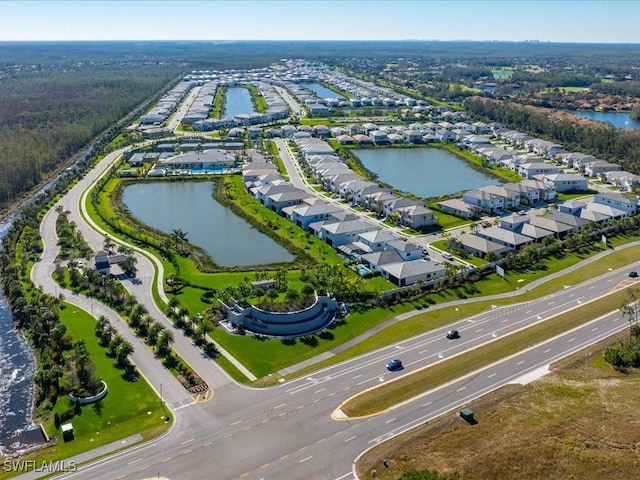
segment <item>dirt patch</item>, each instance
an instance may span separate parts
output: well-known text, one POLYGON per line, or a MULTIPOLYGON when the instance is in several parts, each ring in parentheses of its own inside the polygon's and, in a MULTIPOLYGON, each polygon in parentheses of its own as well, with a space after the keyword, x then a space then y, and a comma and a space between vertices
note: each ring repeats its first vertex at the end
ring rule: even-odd
POLYGON ((526 386, 510 385, 470 403, 478 423, 473 426, 462 420, 455 411, 377 447, 363 456, 356 466, 361 479, 372 479, 371 470, 376 469, 376 479, 397 479, 407 472, 427 469, 466 480, 508 479, 513 480, 545 480, 552 479, 609 480, 638 478, 640 470, 640 419, 636 412, 640 399, 640 372, 620 373, 613 370, 602 360, 602 350, 610 341, 588 349, 555 365, 550 374, 526 386), (381 464, 384 458, 388 467, 381 464))

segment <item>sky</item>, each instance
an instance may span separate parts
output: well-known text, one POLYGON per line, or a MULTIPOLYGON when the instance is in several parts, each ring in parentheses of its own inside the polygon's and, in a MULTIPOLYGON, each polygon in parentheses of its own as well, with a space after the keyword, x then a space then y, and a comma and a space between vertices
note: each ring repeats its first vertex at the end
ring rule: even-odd
POLYGON ((276 0, 222 0, 178 1, 174 0, 34 1, 0 0, 0 41, 161 40, 437 40, 516 41, 533 40, 557 42, 603 43, 640 43, 640 0, 412 0, 276 0))

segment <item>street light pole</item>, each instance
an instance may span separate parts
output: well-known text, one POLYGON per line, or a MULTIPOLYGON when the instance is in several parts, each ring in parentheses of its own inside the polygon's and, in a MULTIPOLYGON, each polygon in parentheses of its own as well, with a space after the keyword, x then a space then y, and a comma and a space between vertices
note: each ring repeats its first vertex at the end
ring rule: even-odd
POLYGON ((163 398, 162 383, 160 383, 160 392, 161 402, 161 406, 164 406, 163 398))

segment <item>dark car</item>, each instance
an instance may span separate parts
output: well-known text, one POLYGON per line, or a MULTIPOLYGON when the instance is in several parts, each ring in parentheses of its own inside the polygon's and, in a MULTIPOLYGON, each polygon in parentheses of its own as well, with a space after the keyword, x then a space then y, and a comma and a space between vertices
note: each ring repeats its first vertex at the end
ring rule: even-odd
POLYGON ((447 332, 446 337, 449 339, 455 339, 460 338, 460 335, 458 331, 456 330, 451 330, 447 332))
POLYGON ((387 369, 390 371, 399 370, 403 368, 401 359, 395 359, 387 363, 387 369))
POLYGON ((636 271, 630 271, 628 275, 629 277, 633 278, 637 278, 638 276, 638 272, 636 271))

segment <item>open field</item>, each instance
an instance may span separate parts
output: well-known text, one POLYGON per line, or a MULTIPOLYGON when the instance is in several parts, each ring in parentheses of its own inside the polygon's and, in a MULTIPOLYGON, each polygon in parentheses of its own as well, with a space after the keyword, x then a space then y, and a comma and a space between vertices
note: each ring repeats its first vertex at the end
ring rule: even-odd
POLYGON ((555 365, 552 373, 528 385, 510 385, 470 403, 478 423, 472 426, 461 419, 456 412, 451 412, 431 422, 372 449, 359 460, 356 467, 361 480, 372 479, 371 470, 375 469, 379 480, 396 480, 408 471, 437 470, 447 480, 455 475, 466 480, 506 479, 519 480, 575 479, 586 480, 626 480, 639 477, 637 450, 640 439, 636 409, 640 396, 637 386, 640 379, 640 372, 618 373, 604 362, 602 354, 610 339, 555 365), (388 469, 382 465, 382 459, 387 459, 388 469))

